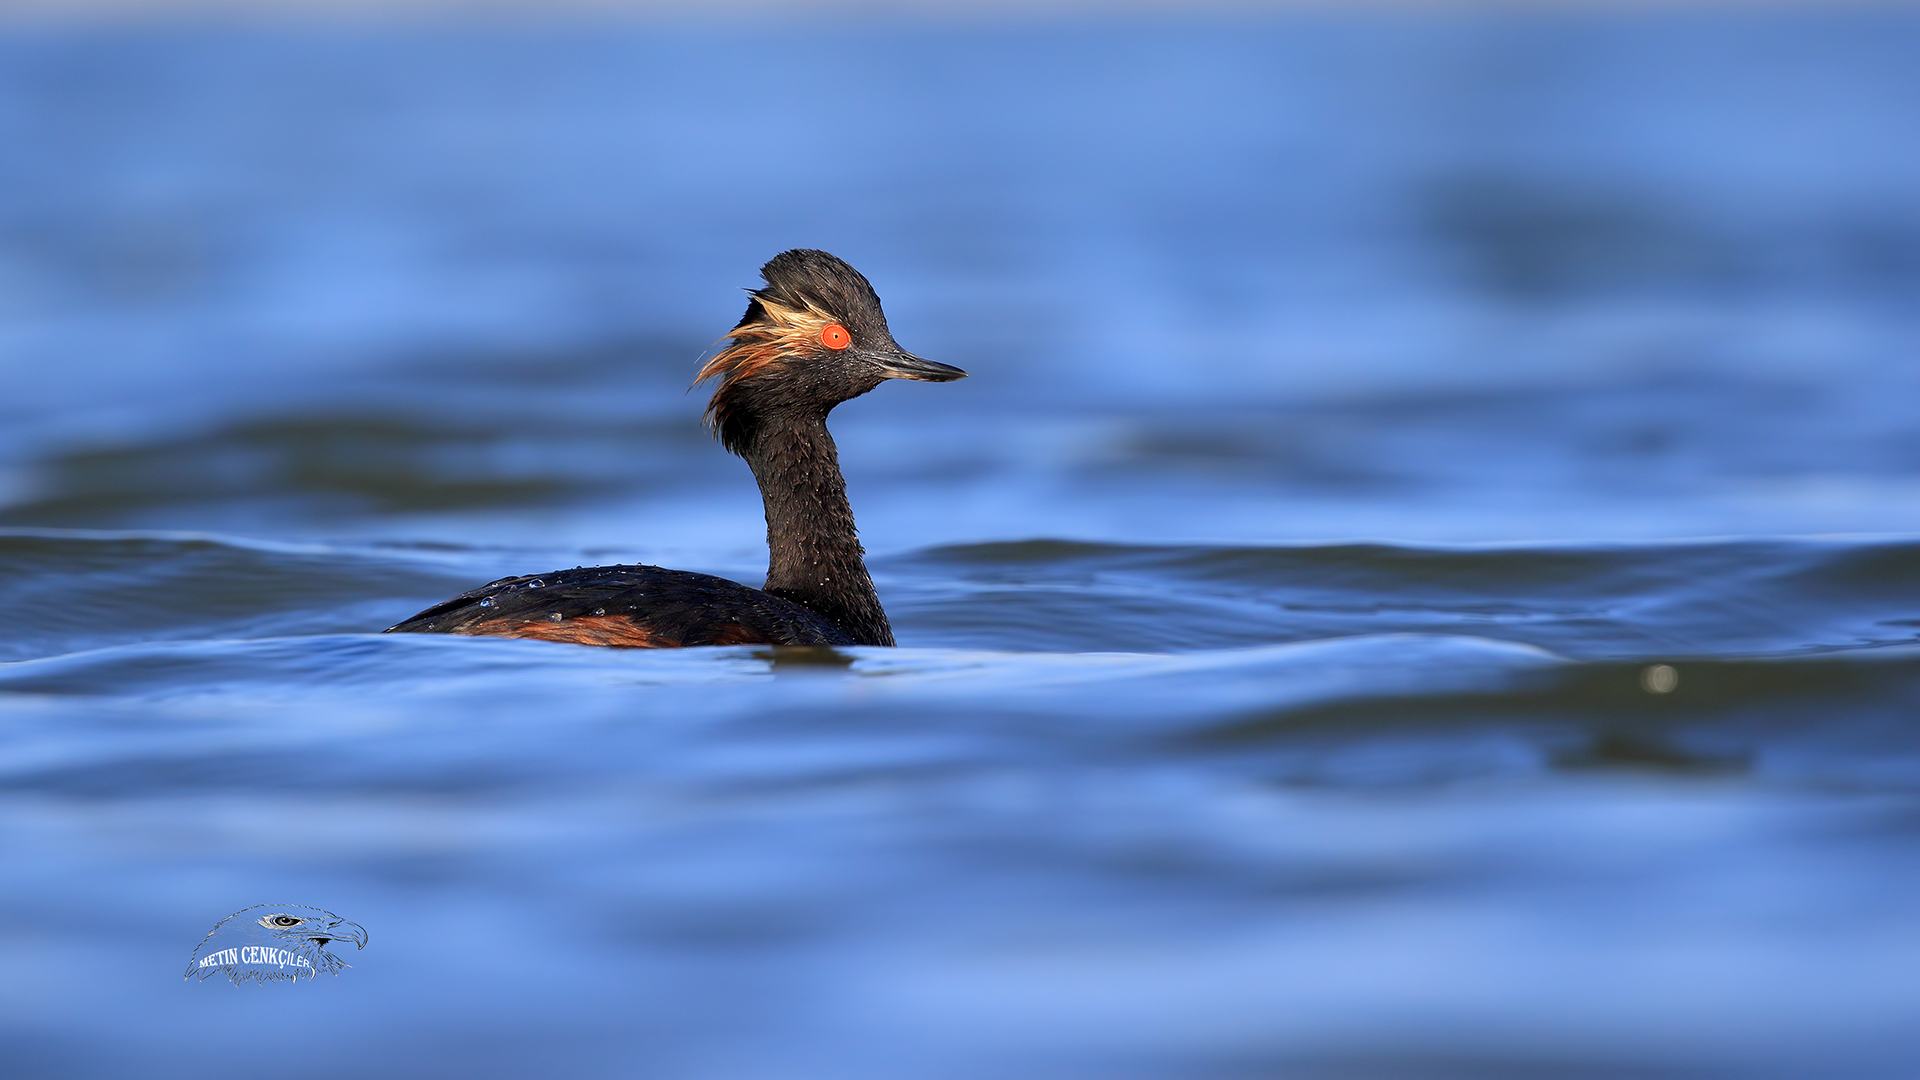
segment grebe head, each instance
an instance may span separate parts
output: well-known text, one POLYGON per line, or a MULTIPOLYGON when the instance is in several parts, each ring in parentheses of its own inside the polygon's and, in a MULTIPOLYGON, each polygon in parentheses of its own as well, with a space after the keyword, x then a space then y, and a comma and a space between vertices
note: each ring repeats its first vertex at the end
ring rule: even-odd
POLYGON ((916 357, 893 341, 879 299, 865 277, 844 261, 824 251, 797 249, 778 254, 760 270, 767 287, 749 291, 752 299, 742 320, 727 334, 733 341, 703 368, 695 384, 717 376, 720 380, 706 411, 706 420, 729 450, 742 454, 764 419, 785 414, 797 418, 822 418, 838 403, 866 393, 888 379, 945 382, 967 377, 965 370, 916 357))

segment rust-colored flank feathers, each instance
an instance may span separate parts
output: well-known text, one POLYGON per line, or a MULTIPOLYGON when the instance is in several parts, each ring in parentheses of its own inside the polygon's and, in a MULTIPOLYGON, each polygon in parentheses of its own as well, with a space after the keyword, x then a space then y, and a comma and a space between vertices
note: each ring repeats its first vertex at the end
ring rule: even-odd
POLYGON ((578 644, 614 647, 645 648, 676 646, 681 643, 667 641, 638 622, 623 616, 589 616, 570 620, 537 617, 519 620, 498 620, 477 624, 469 633, 475 636, 506 636, 578 644))
POLYGON ((593 567, 501 579, 423 611, 388 631, 531 639, 608 647, 651 648, 714 645, 894 645, 893 634, 867 571, 826 418, 833 407, 890 380, 949 381, 966 376, 960 369, 914 357, 894 342, 873 288, 857 270, 826 252, 794 249, 773 258, 761 271, 767 286, 754 291, 745 315, 727 336, 732 341, 700 370, 696 383, 718 379, 704 418, 726 449, 747 460, 765 502, 770 560, 766 586, 759 590, 721 577, 642 565, 593 567))

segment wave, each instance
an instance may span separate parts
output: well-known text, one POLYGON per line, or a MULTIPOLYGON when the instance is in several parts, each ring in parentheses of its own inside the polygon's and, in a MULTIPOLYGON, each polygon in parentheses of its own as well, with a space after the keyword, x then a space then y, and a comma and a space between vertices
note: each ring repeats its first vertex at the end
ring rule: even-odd
MULTIPOLYGON (((1435 634, 1509 641, 1588 661, 1772 655, 1891 646, 1920 640, 1920 541, 1877 538, 1703 541, 1657 544, 1443 547, 1366 543, 1275 545, 1114 545, 1051 540, 944 546, 875 561, 878 582, 903 642, 925 647, 1031 652, 1188 652, 1359 636, 1435 634)), ((0 658, 15 660, 157 640, 243 639, 375 631, 432 601, 526 563, 593 561, 577 552, 510 552, 481 548, 283 543, 200 533, 0 529, 0 606, 20 614, 0 641, 0 658)))

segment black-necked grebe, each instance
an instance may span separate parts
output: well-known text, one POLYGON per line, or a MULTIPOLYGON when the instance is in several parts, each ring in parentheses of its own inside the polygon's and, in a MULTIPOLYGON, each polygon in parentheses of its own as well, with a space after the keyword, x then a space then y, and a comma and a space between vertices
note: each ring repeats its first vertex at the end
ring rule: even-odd
POLYGON ((733 342, 702 369, 695 384, 718 377, 705 420, 726 449, 747 460, 765 502, 770 565, 764 590, 703 574, 633 564, 588 568, 501 579, 425 610, 387 631, 518 637, 607 646, 654 647, 749 644, 892 646, 895 640, 867 569, 826 418, 835 405, 866 393, 888 379, 946 382, 966 377, 961 369, 919 358, 899 347, 890 334, 879 299, 865 277, 838 257, 816 250, 792 250, 776 256, 760 270, 767 287, 755 291, 743 319, 728 333, 733 342))

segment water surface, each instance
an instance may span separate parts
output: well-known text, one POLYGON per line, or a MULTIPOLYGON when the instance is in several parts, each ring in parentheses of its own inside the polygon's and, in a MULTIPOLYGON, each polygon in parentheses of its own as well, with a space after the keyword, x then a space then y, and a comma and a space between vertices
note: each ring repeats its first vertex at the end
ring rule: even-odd
POLYGON ((1920 364, 1920 20, 1854 14, 1336 17, 1201 22, 634 24, 530 30, 7 30, 0 46, 0 612, 0 911, 10 1075, 183 1077, 234 1064, 292 1077, 1911 1077, 1920 1066, 1920 728, 1920 364), (638 560, 758 581, 765 559, 751 478, 701 432, 687 382, 768 255, 799 244, 836 250, 872 277, 905 346, 974 372, 961 384, 890 384, 834 414, 851 492, 901 649, 618 651, 375 632, 452 593, 509 573, 638 560), (264 901, 324 906, 370 931, 342 978, 265 989, 179 982, 192 947, 221 916, 264 901))

